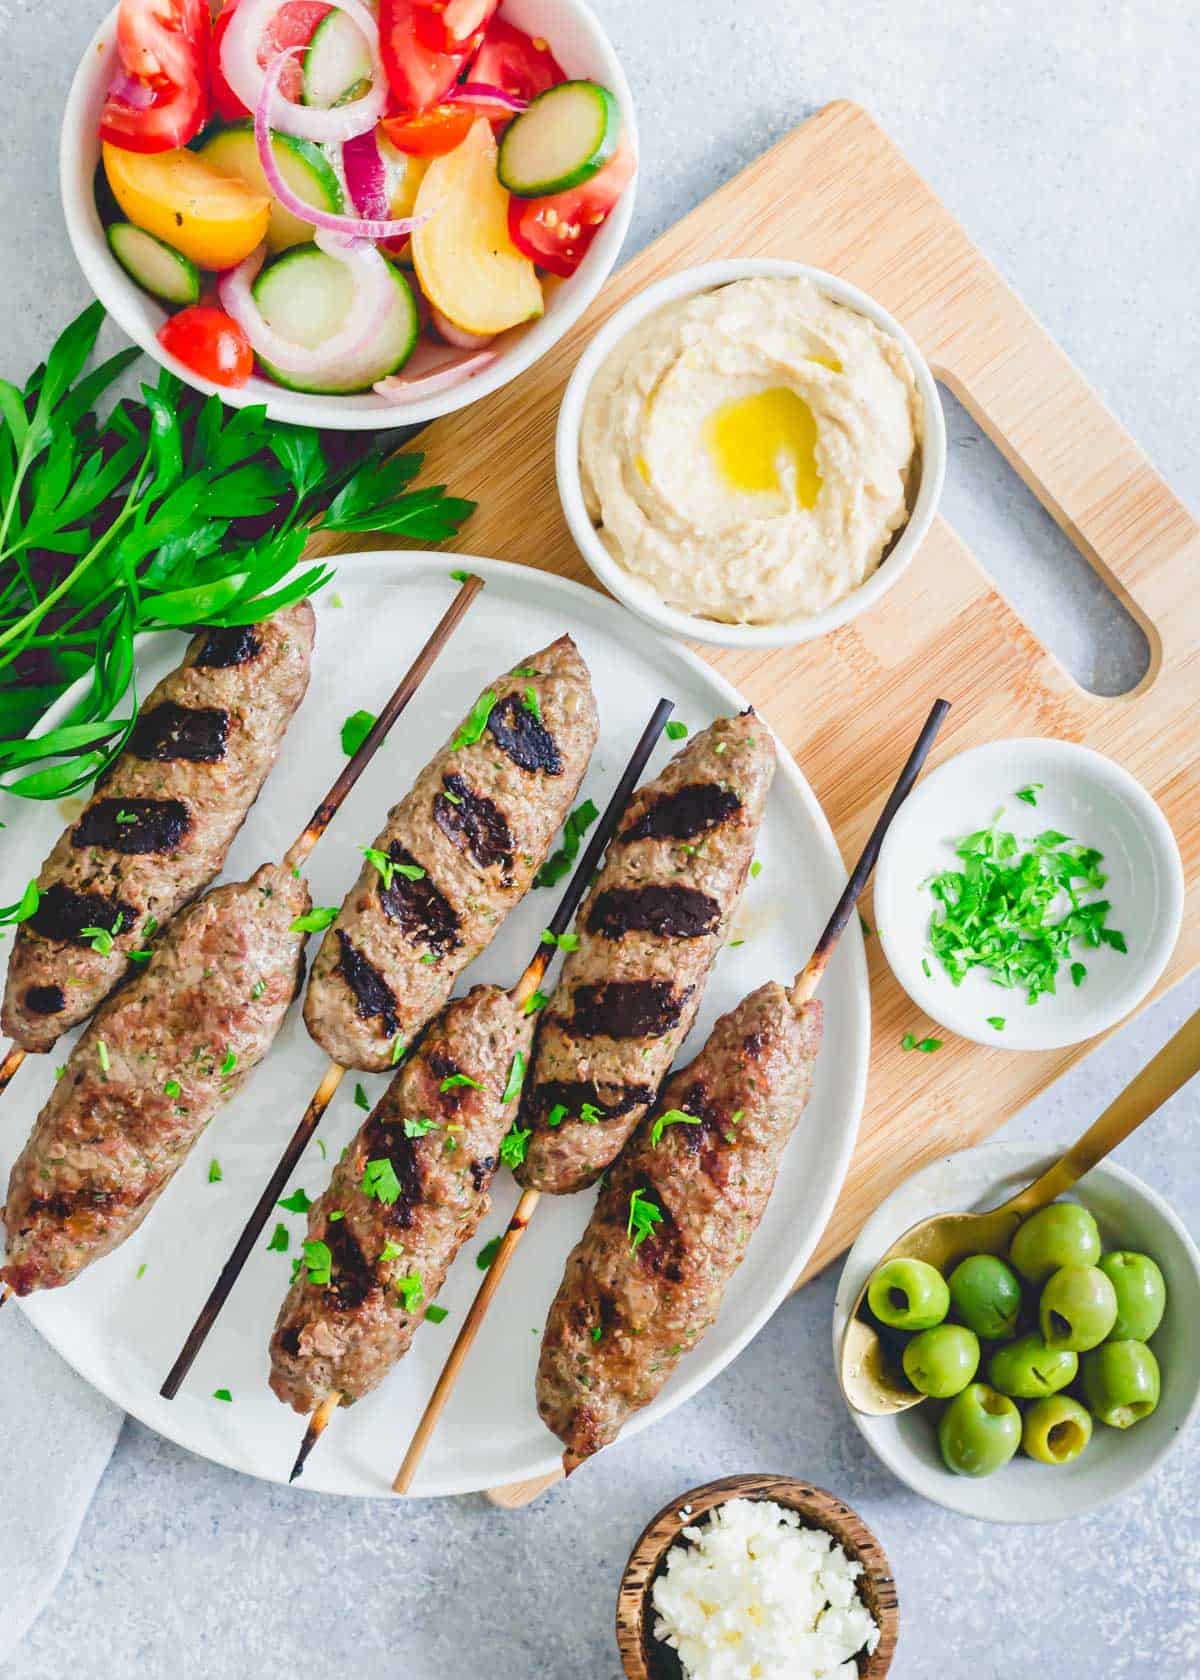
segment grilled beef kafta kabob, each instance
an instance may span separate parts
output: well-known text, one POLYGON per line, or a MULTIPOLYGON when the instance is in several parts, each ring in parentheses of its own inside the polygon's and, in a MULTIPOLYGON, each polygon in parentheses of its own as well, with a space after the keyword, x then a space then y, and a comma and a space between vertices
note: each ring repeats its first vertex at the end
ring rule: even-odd
POLYGON ((233 1095, 269 1049, 301 984, 309 893, 298 870, 480 585, 472 578, 461 591, 383 713, 282 863, 263 865, 249 881, 220 886, 176 917, 154 949, 144 970, 103 1005, 76 1045, 11 1174, 4 1213, 8 1247, 0 1281, 20 1295, 69 1283, 83 1268, 109 1253, 136 1230, 223 1100, 233 1095))
POLYGON ((570 637, 565 635, 498 678, 479 699, 451 740, 422 771, 409 794, 391 811, 369 858, 319 948, 305 1002, 305 1021, 314 1039, 341 1065, 373 1072, 392 1067, 397 1053, 447 1000, 458 974, 490 943, 507 914, 525 895, 569 811, 597 739, 598 723, 588 670, 570 637))
POLYGON ((198 632, 180 666, 153 688, 123 751, 102 779, 79 819, 61 836, 38 875, 39 903, 34 915, 19 927, 10 960, 1 1023, 21 1051, 46 1052, 65 1031, 87 1018, 124 975, 134 951, 214 878, 277 756, 283 736, 308 687, 315 621, 309 602, 301 601, 258 625, 198 632))
POLYGON ((644 1119, 605 1182, 585 1234, 569 1258, 543 1334, 537 1378, 537 1409, 563 1444, 567 1472, 614 1440, 631 1413, 648 1405, 715 1320, 726 1290, 767 1207, 784 1151, 807 1102, 822 1031, 821 1005, 812 996, 872 867, 889 822, 910 789, 948 707, 937 702, 809 963, 790 989, 768 982, 720 1019, 700 1054, 668 1082, 654 1111, 644 1119))
MULTIPOLYGON (((489 1207, 488 1189, 500 1160, 502 1140, 513 1122, 540 998, 537 989, 554 947, 544 941, 511 991, 480 985, 442 1009, 342 1157, 327 1191, 311 1206, 305 1255, 278 1317, 271 1343, 271 1386, 278 1397, 300 1412, 316 1414, 292 1475, 297 1475, 334 1406, 352 1403, 372 1390, 403 1355, 440 1290, 453 1260, 489 1207)), ((549 926, 552 935, 563 933, 671 709, 664 700, 655 711, 549 926)))

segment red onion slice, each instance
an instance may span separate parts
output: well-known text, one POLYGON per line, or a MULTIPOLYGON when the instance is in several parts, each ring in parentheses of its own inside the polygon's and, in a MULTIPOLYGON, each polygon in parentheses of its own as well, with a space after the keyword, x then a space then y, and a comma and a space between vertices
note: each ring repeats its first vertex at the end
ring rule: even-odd
POLYGON ((406 236, 429 219, 429 213, 418 218, 380 219, 365 219, 320 210, 299 197, 288 184, 276 162, 271 141, 270 113, 280 108, 274 97, 281 72, 288 59, 301 49, 293 48, 279 53, 269 66, 255 110, 254 131, 258 156, 272 194, 293 215, 315 227, 350 239, 374 241, 406 236))
POLYGON ((154 104, 156 96, 154 89, 145 81, 121 68, 114 76, 109 88, 109 96, 118 100, 137 110, 147 110, 154 104))
POLYGON ((377 131, 373 129, 369 132, 352 138, 344 143, 342 150, 343 171, 352 202, 359 215, 373 221, 388 218, 390 206, 387 190, 386 166, 377 142, 377 131))
POLYGON ((318 232, 316 243, 324 253, 353 269, 356 290, 347 312, 345 326, 322 344, 310 349, 278 335, 265 320, 251 291, 263 263, 267 247, 260 246, 238 266, 219 276, 218 289, 223 308, 242 328, 257 356, 286 373, 303 377, 337 377, 369 347, 390 306, 394 282, 386 261, 366 242, 350 243, 318 232))
MULTIPOLYGON (((305 106, 274 95, 270 124, 281 131, 317 142, 340 143, 373 129, 386 107, 389 94, 380 52, 378 25, 375 16, 363 0, 334 0, 334 4, 358 26, 367 44, 372 66, 372 87, 356 101, 328 109, 305 106)), ((280 0, 239 0, 221 42, 220 66, 228 86, 249 110, 256 110, 269 72, 264 72, 256 53, 265 28, 280 6, 280 0)))
POLYGON ((492 84, 467 82, 454 87, 445 95, 444 103, 494 104, 514 112, 520 112, 526 109, 529 102, 506 92, 503 88, 492 84))
POLYGON ((438 335, 448 344, 457 348, 471 351, 482 350, 493 342, 496 334, 477 334, 461 328, 451 321, 435 306, 431 306, 431 323, 438 335))
MULTIPOLYGON (((430 371, 414 374, 404 373, 391 375, 375 383, 373 390, 390 402, 402 404, 416 397, 432 395, 461 383, 495 361, 500 352, 487 350, 469 356, 444 358, 430 371)), ((412 361, 418 360, 415 352, 412 361)))

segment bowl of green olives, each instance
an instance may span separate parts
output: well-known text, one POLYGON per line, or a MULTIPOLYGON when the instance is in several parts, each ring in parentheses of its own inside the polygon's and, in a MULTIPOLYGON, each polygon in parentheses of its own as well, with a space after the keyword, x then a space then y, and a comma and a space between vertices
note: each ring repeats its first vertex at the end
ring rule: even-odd
POLYGON ((1019 1227, 1006 1255, 964 1255, 945 1275, 915 1258, 877 1263, 899 1236, 919 1220, 944 1211, 984 1211, 1020 1190, 1057 1157, 1027 1143, 992 1143, 935 1161, 901 1185, 866 1224, 847 1259, 835 1300, 833 1334, 836 1357, 850 1311, 863 1289, 890 1363, 904 1375, 922 1402, 891 1416, 850 1415, 875 1454, 913 1490, 961 1514, 1002 1522, 1043 1523, 1078 1516, 1124 1494, 1158 1465, 1200 1408, 1200 1253, 1177 1215, 1152 1188, 1109 1159, 1092 1169, 1069 1196, 1035 1213, 1019 1227))

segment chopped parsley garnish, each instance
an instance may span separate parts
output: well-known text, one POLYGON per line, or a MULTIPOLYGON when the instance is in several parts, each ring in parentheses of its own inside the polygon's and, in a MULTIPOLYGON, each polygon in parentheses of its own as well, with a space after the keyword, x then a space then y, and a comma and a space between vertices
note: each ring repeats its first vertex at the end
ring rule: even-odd
POLYGON ((873 936, 873 930, 860 912, 858 917, 862 934, 865 939, 873 936))
POLYGON ((448 1309, 433 1303, 426 1308, 425 1317, 427 1321, 436 1324, 442 1323, 448 1316, 448 1309))
POLYGON ((365 1112, 370 1112, 370 1102, 364 1087, 361 1081, 355 1083, 354 1094, 354 1101, 357 1107, 365 1112))
POLYGON ((591 1331, 591 1338, 594 1342, 598 1342, 602 1339, 603 1333, 602 1325, 595 1325, 591 1331))
POLYGON ((635 1251, 651 1233, 654 1225, 662 1221, 663 1217, 662 1211, 654 1201, 649 1198, 646 1192, 639 1188, 634 1190, 630 1196, 627 1229, 631 1251, 635 1251))
POLYGON ((402 1058, 406 1052, 407 1046, 398 1034, 392 1043, 390 1060, 392 1065, 396 1065, 402 1058))
POLYGON ((338 915, 338 907, 316 906, 306 913, 296 918, 290 925, 289 931, 294 932, 313 933, 322 931, 329 927, 338 915))
POLYGON ((942 1047, 943 1041, 929 1036, 918 1041, 913 1033, 907 1032, 902 1036, 901 1047, 905 1052, 914 1050, 924 1053, 933 1053, 942 1047))
POLYGON ((66 1064, 55 1066, 54 1075, 56 1081, 61 1080, 66 1071, 66 1064))
POLYGON ((178 1081, 171 1079, 166 1081, 163 1088, 164 1095, 173 1100, 177 1099, 181 1094, 181 1087, 178 1081))
POLYGON ((387 1239, 379 1258, 381 1264, 403 1256, 403 1248, 390 1239, 387 1239))
POLYGON ((470 574, 464 569, 456 569, 449 573, 451 580, 461 583, 465 583, 468 579, 470 574))
POLYGON ((501 1161, 512 1171, 524 1161, 527 1148, 527 1141, 532 1131, 528 1128, 521 1129, 515 1124, 501 1141, 500 1150, 501 1161))
POLYGON ((457 806, 461 806, 463 802, 462 797, 444 785, 439 795, 453 805, 457 806))
POLYGON ((377 721, 377 715, 364 709, 350 714, 343 722, 340 734, 342 750, 348 757, 352 757, 360 748, 377 721))
POLYGON ((440 1092, 444 1093, 456 1088, 469 1087, 477 1090, 482 1089, 481 1083, 460 1072, 449 1076, 443 1079, 439 1087, 440 1092))
POLYGON ((219 1388, 213 1392, 213 1398, 219 1401, 230 1403, 232 1402, 232 1396, 231 1391, 227 1388, 219 1388))
POLYGON ((208 1171, 208 1183, 214 1183, 221 1182, 223 1177, 222 1170, 217 1159, 215 1157, 211 1159, 208 1171))
POLYGON ((546 994, 539 990, 535 990, 526 1001, 523 1007, 523 1012, 527 1017, 543 1008, 549 1000, 546 994))
POLYGON ((552 1108, 547 1117, 547 1126, 553 1128, 558 1127, 568 1115, 568 1107, 562 1103, 557 1103, 552 1108))
POLYGON ((300 1213, 305 1213, 312 1207, 312 1201, 303 1188, 298 1188, 289 1196, 280 1200, 277 1205, 289 1212, 300 1213))
POLYGON ((97 1042, 97 1054, 100 1067, 103 1072, 106 1073, 110 1070, 110 1060, 108 1048, 104 1040, 100 1039, 97 1042))
POLYGON ((752 861, 749 872, 752 879, 756 879, 761 873, 763 865, 760 860, 756 859, 752 861))
POLYGON ((148 949, 132 949, 126 953, 129 961, 138 963, 149 962, 152 952, 148 949))
POLYGON ((502 1097, 502 1103, 507 1104, 515 1099, 520 1093, 524 1079, 525 1063, 524 1053, 517 1050, 514 1054, 507 1081, 502 1097))
POLYGON ((582 1122, 589 1124, 599 1124, 605 1117, 605 1111, 600 1107, 594 1104, 585 1102, 581 1105, 579 1117, 582 1122))
POLYGON ((250 996, 252 1000, 256 1000, 264 994, 266 987, 266 982, 260 978, 252 987, 250 996))
POLYGON ((137 823, 138 817, 136 813, 128 812, 124 810, 118 810, 114 819, 118 825, 132 825, 137 823))
POLYGON ((1038 783, 1032 783, 1016 791, 1016 797, 1031 806, 1037 807, 1037 792, 1042 790, 1044 784, 1038 783))
POLYGON ((924 974, 927 979, 932 979, 932 972, 927 958, 923 957, 921 965, 924 974))
POLYGON ((330 1223, 337 1222, 344 1220, 345 1216, 344 1210, 338 1209, 330 1212, 329 1217, 330 1223))
POLYGON ((601 813, 590 798, 585 800, 569 814, 564 824, 562 844, 546 861, 535 875, 534 887, 551 887, 557 884, 569 871, 579 852, 582 839, 601 813))
POLYGON ((302 1244, 308 1281, 315 1286, 324 1287, 330 1283, 332 1270, 332 1254, 327 1244, 317 1239, 305 1239, 302 1244))
POLYGON ((492 710, 498 701, 495 691, 487 690, 475 703, 470 713, 452 742, 450 750, 455 751, 478 742, 482 737, 492 710))
POLYGON ((1072 982, 1075 987, 1079 987, 1087 974, 1087 970, 1086 965, 1081 962, 1077 961, 1071 964, 1070 970, 1070 974, 1072 982))
POLYGON ((294 1285, 303 1265, 303 1260, 299 1257, 295 1257, 291 1263, 291 1268, 290 1281, 294 1285))
POLYGON ((137 1280, 140 1280, 144 1276, 147 1269, 147 1263, 143 1262, 139 1266, 135 1275, 137 1280))
POLYGON ((987 1024, 997 1031, 1003 1031, 1007 1022, 1004 1017, 994 1016, 990 1016, 986 1018, 987 1024))
POLYGON ((427 951, 420 956, 419 960, 422 964, 429 965, 435 964, 437 960, 436 956, 433 952, 427 951))
POLYGON ((278 1222, 267 1245, 267 1250, 271 1252, 287 1252, 290 1245, 290 1234, 287 1228, 282 1222, 278 1222))
POLYGON ((424 878, 426 874, 425 869, 415 864, 406 864, 395 860, 387 853, 373 846, 365 846, 360 848, 364 856, 380 874, 385 890, 391 888, 394 876, 398 874, 409 880, 416 881, 424 878))
POLYGON ((427 1118, 421 1118, 415 1119, 405 1118, 403 1122, 404 1135, 409 1138, 418 1138, 438 1129, 437 1121, 427 1118))
POLYGON ((30 880, 25 888, 21 899, 14 904, 0 909, 0 926, 16 925, 26 921, 36 913, 40 902, 40 891, 35 880, 30 880))
POLYGON ((557 947, 568 953, 578 949, 580 942, 580 936, 572 932, 555 935, 550 928, 544 928, 541 935, 541 943, 557 947))
POLYGON ((1085 896, 1105 886, 1102 854, 1051 828, 1026 842, 994 824, 959 839, 954 850, 963 867, 940 871, 926 883, 935 901, 928 934, 933 953, 956 986, 975 968, 982 968, 997 985, 1023 989, 1030 1004, 1055 991, 1060 968, 1069 962, 1075 940, 1092 949, 1106 944, 1121 953, 1127 949, 1123 933, 1104 925, 1111 906, 1107 899, 1085 896))
POLYGON ((536 691, 531 685, 524 690, 523 703, 524 707, 537 721, 541 722, 540 702, 536 691))
POLYGON ((360 1188, 367 1197, 376 1199, 385 1205, 393 1205, 399 1198, 402 1186, 388 1157, 367 1161, 360 1188))
POLYGON ((691 1125, 703 1124, 698 1117, 694 1117, 679 1109, 670 1109, 655 1119, 651 1131, 651 1141, 652 1147, 658 1147, 666 1127, 674 1124, 685 1123, 691 1125))
POLYGON ((222 1076, 227 1076, 233 1072, 237 1064, 238 1059, 236 1054, 232 1049, 228 1049, 220 1067, 220 1072, 222 1076))
POLYGON ((491 1266, 503 1242, 503 1235, 498 1235, 487 1242, 480 1251, 476 1261, 477 1267, 482 1271, 487 1271, 491 1266))
POLYGON ((665 724, 665 733, 668 739, 675 741, 686 738, 688 734, 688 726, 681 721, 672 719, 665 724))
POLYGON ((86 927, 81 929, 80 937, 89 940, 92 950, 97 954, 106 956, 111 953, 114 943, 114 935, 119 932, 122 918, 119 914, 112 929, 97 927, 86 927))
POLYGON ((393 1285, 402 1298, 404 1309, 412 1313, 420 1305, 424 1298, 423 1281, 419 1271, 393 1279, 393 1285))

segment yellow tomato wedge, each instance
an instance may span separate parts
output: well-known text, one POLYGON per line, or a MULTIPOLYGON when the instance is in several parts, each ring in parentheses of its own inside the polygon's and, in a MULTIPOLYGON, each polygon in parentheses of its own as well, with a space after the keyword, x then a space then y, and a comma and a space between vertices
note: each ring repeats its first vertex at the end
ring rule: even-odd
POLYGON ((174 247, 204 269, 223 270, 239 264, 264 239, 270 215, 272 198, 239 180, 218 174, 191 150, 183 149, 154 153, 136 153, 105 143, 102 148, 105 171, 115 198, 130 221, 174 247))
POLYGON ((533 263, 512 245, 507 222, 509 195, 496 176, 496 143, 489 121, 480 117, 457 148, 430 161, 417 193, 414 214, 432 214, 412 235, 413 259, 420 284, 429 301, 454 325, 470 333, 490 336, 543 313, 543 293, 533 263))

